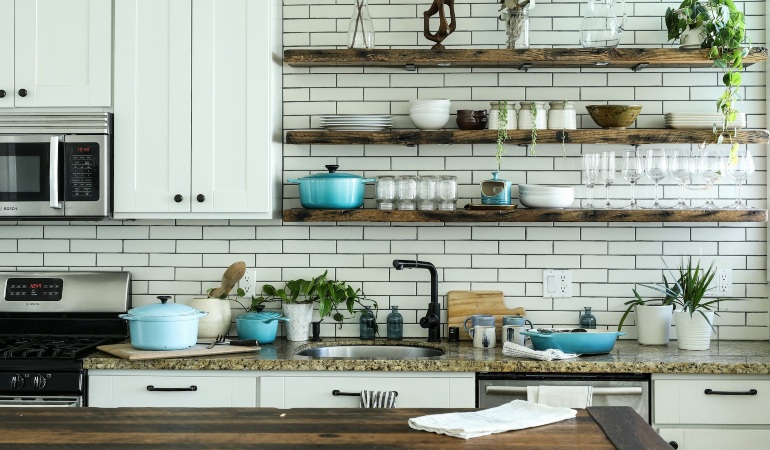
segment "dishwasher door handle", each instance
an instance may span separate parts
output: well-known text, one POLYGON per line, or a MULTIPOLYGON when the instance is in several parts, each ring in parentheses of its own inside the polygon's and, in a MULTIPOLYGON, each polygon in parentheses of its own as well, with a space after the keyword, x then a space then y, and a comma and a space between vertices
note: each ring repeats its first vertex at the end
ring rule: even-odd
MULTIPOLYGON (((593 387, 592 391, 594 395, 601 395, 605 396, 614 395, 642 395, 643 391, 642 387, 636 386, 630 387, 593 387)), ((485 386, 485 393, 491 395, 527 395, 527 387, 492 386, 485 386)))

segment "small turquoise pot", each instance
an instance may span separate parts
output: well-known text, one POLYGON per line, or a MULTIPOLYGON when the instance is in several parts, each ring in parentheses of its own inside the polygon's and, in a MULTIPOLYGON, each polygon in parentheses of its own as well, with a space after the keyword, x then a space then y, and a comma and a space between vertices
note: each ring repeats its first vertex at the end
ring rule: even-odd
POLYGON ((493 178, 481 182, 481 196, 482 204, 489 205, 511 205, 511 181, 500 179, 498 171, 492 172, 493 178))
POLYGON ((299 184, 300 201, 303 208, 310 209, 354 209, 359 208, 363 205, 365 184, 374 182, 375 178, 364 178, 355 174, 337 173, 338 165, 325 165, 329 173, 319 173, 296 179, 288 179, 287 182, 299 184))

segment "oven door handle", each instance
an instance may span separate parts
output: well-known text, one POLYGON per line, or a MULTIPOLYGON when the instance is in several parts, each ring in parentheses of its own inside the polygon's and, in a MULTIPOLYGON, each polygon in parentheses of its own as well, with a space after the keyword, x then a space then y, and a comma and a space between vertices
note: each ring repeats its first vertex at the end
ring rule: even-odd
POLYGON ((56 209, 61 209, 62 205, 59 199, 59 146, 61 137, 57 135, 55 136, 51 136, 50 140, 49 173, 49 185, 50 207, 56 209))
POLYGON ((11 399, 0 399, 0 408, 5 407, 77 407, 81 406, 80 398, 67 398, 56 400, 43 400, 39 398, 26 399, 24 398, 15 398, 11 399))
MULTIPOLYGON (((636 386, 629 387, 593 387, 592 391, 594 395, 610 396, 611 395, 642 395, 643 391, 642 387, 636 386)), ((485 386, 485 393, 491 395, 527 395, 527 387, 492 386, 485 386)))

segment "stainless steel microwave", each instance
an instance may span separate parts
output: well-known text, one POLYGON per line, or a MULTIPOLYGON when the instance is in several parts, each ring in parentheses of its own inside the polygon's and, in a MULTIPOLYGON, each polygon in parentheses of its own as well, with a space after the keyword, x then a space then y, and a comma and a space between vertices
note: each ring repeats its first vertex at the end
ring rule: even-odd
POLYGON ((0 118, 0 220, 56 220, 99 220, 109 217, 111 211, 112 139, 112 113, 1 113, 0 118))

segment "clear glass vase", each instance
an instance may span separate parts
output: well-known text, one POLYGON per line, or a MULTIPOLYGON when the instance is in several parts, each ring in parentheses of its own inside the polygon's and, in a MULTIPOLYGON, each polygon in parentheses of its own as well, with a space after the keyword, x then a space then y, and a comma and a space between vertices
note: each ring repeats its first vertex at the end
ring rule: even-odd
POLYGON ((354 0, 354 4, 353 13, 349 24, 347 40, 347 44, 348 48, 370 49, 374 47, 374 31, 373 22, 369 11, 368 0, 354 0))
POLYGON ((502 16, 505 18, 506 26, 507 48, 512 49, 525 49, 529 48, 529 8, 525 7, 523 8, 508 8, 506 13, 502 16))
POLYGON ((387 317, 387 339, 402 339, 403 335, 403 319, 402 315, 398 311, 398 306, 391 306, 392 311, 387 317))

